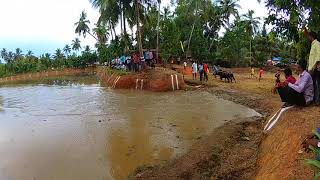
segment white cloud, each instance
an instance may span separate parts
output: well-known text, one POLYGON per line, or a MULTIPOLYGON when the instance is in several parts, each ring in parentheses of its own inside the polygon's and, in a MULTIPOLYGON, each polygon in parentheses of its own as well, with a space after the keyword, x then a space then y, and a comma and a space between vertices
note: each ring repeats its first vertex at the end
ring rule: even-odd
POLYGON ((258 3, 257 0, 240 0, 239 3, 239 4, 241 7, 240 11, 239 9, 240 14, 244 14, 248 12, 248 10, 254 10, 255 12, 254 16, 257 17, 266 17, 268 16, 268 12, 267 8, 266 8, 264 3, 258 3))
MULTIPOLYGON (((5 46, 4 41, 12 40, 24 44, 29 42, 41 44, 41 42, 51 42, 54 44, 64 44, 71 43, 71 40, 78 36, 74 32, 74 23, 77 21, 82 10, 86 10, 90 19, 92 27, 97 20, 99 15, 97 11, 92 8, 88 0, 9 0, 0 0, 0 20, 1 24, 0 33, 0 45, 5 46)), ((94 45, 94 40, 88 36, 83 42, 83 45, 88 44, 94 45)), ((19 44, 16 45, 18 48, 19 44)))

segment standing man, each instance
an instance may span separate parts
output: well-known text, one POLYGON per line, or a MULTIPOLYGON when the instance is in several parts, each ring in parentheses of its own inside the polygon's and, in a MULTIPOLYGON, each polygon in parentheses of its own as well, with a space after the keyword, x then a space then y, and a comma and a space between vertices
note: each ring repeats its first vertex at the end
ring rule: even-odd
POLYGON ((136 72, 140 71, 139 70, 140 57, 139 53, 135 52, 133 55, 134 70, 136 72))
POLYGON ((204 68, 202 61, 199 66, 200 82, 201 81, 203 80, 204 68))
MULTIPOLYGON (((144 52, 144 58, 147 65, 149 65, 149 50, 148 50, 144 52)), ((142 58, 142 57, 141 56, 141 58, 142 58)))
POLYGON ((153 58, 153 53, 149 48, 149 66, 153 65, 153 61, 154 57, 153 58))
POLYGON ((209 68, 207 64, 207 63, 204 63, 203 67, 204 69, 204 79, 207 83, 208 79, 209 68))
POLYGON ((311 47, 308 64, 308 70, 310 73, 313 79, 314 86, 314 90, 315 98, 314 96, 314 101, 318 106, 320 103, 320 86, 319 88, 320 82, 320 74, 318 70, 317 66, 320 60, 320 43, 317 39, 317 34, 314 32, 310 32, 306 29, 308 28, 304 28, 304 33, 311 43, 311 47))
POLYGON ((192 67, 193 80, 196 80, 197 76, 198 68, 198 66, 196 62, 193 62, 192 67))
POLYGON ((184 66, 184 70, 186 70, 187 64, 187 62, 185 60, 183 64, 184 66))

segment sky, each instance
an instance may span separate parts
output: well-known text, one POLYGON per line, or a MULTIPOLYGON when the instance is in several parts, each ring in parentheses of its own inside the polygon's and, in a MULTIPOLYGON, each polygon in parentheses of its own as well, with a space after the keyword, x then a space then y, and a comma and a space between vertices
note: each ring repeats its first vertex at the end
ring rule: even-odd
MULTIPOLYGON (((81 11, 85 10, 91 23, 91 27, 93 27, 99 16, 98 10, 94 9, 88 0, 0 0, 0 20, 1 24, 0 31, 0 49, 4 48, 13 51, 18 47, 22 49, 25 54, 29 49, 36 55, 40 55, 47 52, 52 54, 58 48, 62 49, 66 44, 70 44, 73 39, 80 36, 74 33, 74 24, 79 18, 81 11)), ((250 8, 256 12, 255 16, 266 17, 268 13, 267 9, 263 4, 259 4, 256 0, 240 0, 239 3, 242 9, 239 9, 240 14, 246 13, 250 8)), ((92 37, 88 36, 85 38, 80 38, 82 46, 87 45, 94 46, 95 41, 92 37)), ((163 0, 163 6, 169 4, 170 0, 163 0)))

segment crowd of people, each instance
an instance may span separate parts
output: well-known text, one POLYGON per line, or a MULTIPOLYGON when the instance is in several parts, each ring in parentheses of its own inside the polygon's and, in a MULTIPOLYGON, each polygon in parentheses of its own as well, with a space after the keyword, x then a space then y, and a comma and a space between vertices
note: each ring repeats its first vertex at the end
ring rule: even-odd
POLYGON ((148 50, 146 51, 145 51, 143 57, 142 55, 141 57, 139 52, 136 52, 130 55, 125 56, 127 55, 118 56, 114 59, 111 60, 111 65, 110 63, 111 68, 121 70, 138 72, 146 68, 146 66, 153 67, 156 62, 154 61, 156 60, 155 57, 154 52, 148 50))

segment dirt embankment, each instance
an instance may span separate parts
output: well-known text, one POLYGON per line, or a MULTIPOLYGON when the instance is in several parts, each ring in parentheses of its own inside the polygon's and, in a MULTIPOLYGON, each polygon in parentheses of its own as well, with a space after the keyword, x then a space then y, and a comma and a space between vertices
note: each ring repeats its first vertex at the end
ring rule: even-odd
POLYGON ((116 89, 128 89, 147 90, 159 92, 181 90, 185 89, 186 85, 184 81, 183 76, 175 71, 167 69, 161 68, 152 69, 146 70, 140 73, 126 73, 102 67, 91 67, 93 68, 77 69, 72 69, 74 68, 59 70, 54 70, 32 73, 28 73, 2 78, 0 78, 0 84, 13 83, 23 81, 37 80, 50 77, 61 76, 72 76, 84 74, 92 74, 96 73, 98 77, 102 80, 102 84, 108 87, 116 89))
MULTIPOLYGON (((150 167, 139 168, 130 178, 135 179, 248 179, 254 176, 256 168, 260 143, 263 136, 261 129, 264 118, 262 117, 252 117, 254 118, 240 119, 232 121, 217 129, 207 137, 204 138, 192 146, 190 152, 166 164, 150 167)), ((227 100, 233 100, 238 103, 252 107, 264 115, 270 113, 264 109, 263 100, 261 96, 235 90, 227 90, 217 87, 200 89, 199 91, 205 90, 227 100)))
POLYGON ((109 70, 105 68, 97 68, 97 74, 100 78, 105 86, 117 89, 129 89, 146 90, 160 92, 166 91, 183 90, 186 86, 183 79, 182 75, 174 71, 162 68, 151 69, 147 70, 140 73, 132 73, 120 74, 116 71, 109 70))
POLYGON ((81 69, 71 68, 60 70, 52 70, 40 72, 30 73, 19 74, 17 75, 8 77, 0 78, 0 84, 14 83, 17 82, 24 81, 37 80, 49 77, 63 76, 67 76, 72 75, 72 76, 76 75, 87 74, 91 74, 95 72, 95 68, 93 67, 89 68, 87 68, 81 69))
MULTIPOLYGON (((237 69, 232 69, 239 83, 226 83, 211 76, 209 82, 205 83, 204 90, 209 87, 209 91, 222 98, 242 104, 252 108, 263 114, 265 117, 252 122, 249 118, 242 123, 236 122, 230 122, 217 129, 210 135, 194 145, 190 152, 179 158, 169 163, 152 167, 138 169, 131 178, 136 179, 257 179, 261 180, 278 179, 312 179, 313 174, 313 170, 301 161, 305 158, 315 158, 312 153, 301 152, 301 144, 307 134, 310 134, 311 130, 320 126, 320 107, 313 106, 301 108, 294 108, 285 113, 273 129, 267 134, 262 133, 263 127, 268 119, 280 108, 281 104, 279 97, 271 93, 271 89, 274 85, 274 72, 266 72, 261 82, 255 78, 250 78, 250 68, 239 68, 237 69)), ((193 83, 192 78, 188 71, 184 73, 186 79, 193 83)), ((194 84, 203 85, 200 82, 194 84)))

